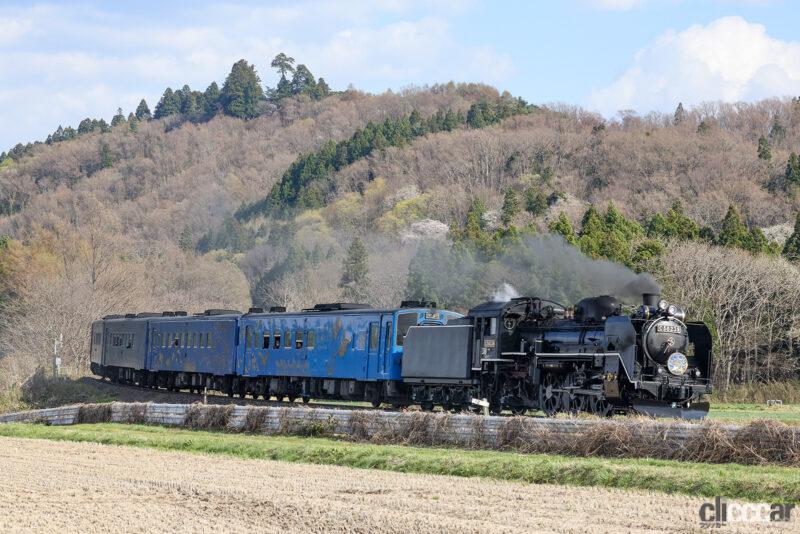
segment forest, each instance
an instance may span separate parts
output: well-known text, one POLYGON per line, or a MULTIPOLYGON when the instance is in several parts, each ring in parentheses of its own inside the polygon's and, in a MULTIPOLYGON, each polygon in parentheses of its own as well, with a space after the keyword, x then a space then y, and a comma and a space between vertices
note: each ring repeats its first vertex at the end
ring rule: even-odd
POLYGON ((54 339, 62 339, 65 370, 76 375, 88 373, 89 321, 110 313, 281 305, 296 310, 318 302, 344 300, 394 307, 405 298, 426 298, 461 312, 501 290, 541 296, 569 305, 590 294, 617 293, 632 305, 639 303, 626 284, 649 272, 667 297, 687 307, 690 318, 709 322, 715 337, 717 386, 797 378, 800 368, 800 99, 773 99, 752 103, 705 103, 688 109, 678 102, 673 113, 621 113, 612 120, 569 105, 533 104, 486 85, 454 82, 369 95, 351 87, 337 91, 286 54, 278 54, 271 63, 281 77, 276 87, 264 87, 253 65, 238 60, 223 83, 211 82, 205 90, 167 88, 153 108, 143 99, 135 110, 119 110, 108 120, 88 117, 75 126, 58 126, 44 141, 16 145, 0 154, 0 340, 0 389, 16 388, 50 360, 54 339))

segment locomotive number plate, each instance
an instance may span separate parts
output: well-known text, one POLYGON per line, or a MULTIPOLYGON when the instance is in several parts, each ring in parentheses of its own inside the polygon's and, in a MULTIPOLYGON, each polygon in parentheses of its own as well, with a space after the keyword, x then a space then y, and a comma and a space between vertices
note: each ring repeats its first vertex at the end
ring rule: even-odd
POLYGON ((660 333, 681 334, 682 332, 680 326, 672 324, 657 324, 656 327, 656 333, 660 333))

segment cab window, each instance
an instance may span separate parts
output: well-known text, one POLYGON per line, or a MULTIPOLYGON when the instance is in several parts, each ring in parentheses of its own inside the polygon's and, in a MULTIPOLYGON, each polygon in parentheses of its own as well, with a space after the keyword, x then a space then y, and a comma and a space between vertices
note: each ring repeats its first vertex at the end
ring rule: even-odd
POLYGON ((417 313, 406 313, 404 314, 400 314, 397 319, 397 326, 396 345, 401 346, 403 345, 404 339, 410 327, 417 324, 417 313))

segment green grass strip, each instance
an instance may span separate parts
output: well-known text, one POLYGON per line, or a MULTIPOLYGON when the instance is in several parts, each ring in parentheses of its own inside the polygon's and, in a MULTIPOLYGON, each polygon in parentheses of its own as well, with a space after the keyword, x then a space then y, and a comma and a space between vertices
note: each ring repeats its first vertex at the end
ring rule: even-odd
POLYGON ((409 473, 438 474, 533 483, 543 483, 635 489, 709 497, 717 495, 757 502, 800 502, 800 469, 770 466, 745 466, 733 464, 707 464, 645 459, 582 458, 553 455, 429 448, 355 443, 330 439, 233 434, 141 425, 103 424, 64 426, 49 426, 26 424, 0 424, 0 436, 99 443, 198 453, 222 454, 242 458, 334 465, 409 473))

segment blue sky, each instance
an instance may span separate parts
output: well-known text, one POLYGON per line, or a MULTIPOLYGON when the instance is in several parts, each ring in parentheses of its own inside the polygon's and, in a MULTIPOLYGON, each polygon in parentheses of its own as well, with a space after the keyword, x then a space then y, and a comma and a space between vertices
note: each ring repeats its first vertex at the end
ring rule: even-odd
POLYGON ((686 105, 715 100, 738 101, 800 95, 800 4, 786 0, 586 0, 495 2, 472 0, 381 0, 265 2, 121 2, 29 3, 0 0, 0 151, 18 142, 43 139, 59 125, 75 125, 86 116, 110 119, 118 106, 128 112, 145 96, 152 109, 166 86, 204 89, 213 79, 222 82, 232 63, 242 57, 255 64, 266 86, 277 82, 268 62, 278 51, 286 51, 336 88, 354 87, 373 92, 452 80, 486 82, 536 103, 567 102, 611 116, 622 109, 671 111, 680 100, 686 105))

